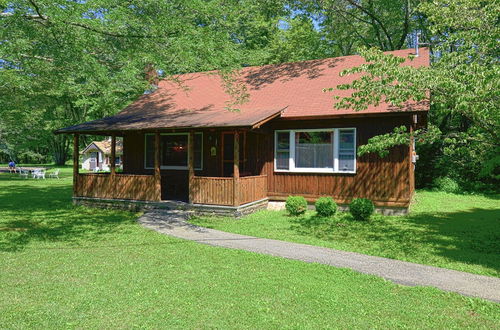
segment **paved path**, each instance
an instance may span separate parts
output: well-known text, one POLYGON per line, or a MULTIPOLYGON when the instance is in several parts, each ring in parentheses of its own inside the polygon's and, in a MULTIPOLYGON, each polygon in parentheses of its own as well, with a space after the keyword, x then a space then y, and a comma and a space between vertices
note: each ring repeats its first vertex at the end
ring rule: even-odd
POLYGON ((429 286, 470 296, 500 302, 500 278, 478 275, 435 267, 356 253, 276 240, 241 235, 200 227, 187 223, 188 213, 181 211, 154 210, 145 214, 137 220, 147 228, 152 229, 164 234, 205 244, 227 248, 244 250, 308 262, 314 262, 342 268, 349 268, 362 273, 379 276, 399 284, 414 286, 429 286))

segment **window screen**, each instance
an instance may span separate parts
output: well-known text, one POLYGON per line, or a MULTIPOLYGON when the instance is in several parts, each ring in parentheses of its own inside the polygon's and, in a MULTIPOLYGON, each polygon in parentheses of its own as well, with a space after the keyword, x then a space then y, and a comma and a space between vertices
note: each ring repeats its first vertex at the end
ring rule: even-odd
POLYGON ((153 134, 149 134, 145 136, 145 167, 148 168, 153 168, 154 166, 154 141, 155 137, 153 134))
POLYGON ((276 155, 276 168, 280 170, 289 170, 290 144, 290 132, 286 132, 277 132, 276 155))
POLYGON ((161 138, 162 151, 161 164, 162 166, 177 167, 187 167, 188 138, 189 135, 184 134, 180 135, 162 135, 161 138))
POLYGON ((339 171, 354 171, 355 163, 355 132, 353 129, 345 130, 344 129, 339 131, 339 171))
POLYGON ((333 168, 333 131, 316 131, 312 132, 295 132, 295 166, 298 168, 333 168))

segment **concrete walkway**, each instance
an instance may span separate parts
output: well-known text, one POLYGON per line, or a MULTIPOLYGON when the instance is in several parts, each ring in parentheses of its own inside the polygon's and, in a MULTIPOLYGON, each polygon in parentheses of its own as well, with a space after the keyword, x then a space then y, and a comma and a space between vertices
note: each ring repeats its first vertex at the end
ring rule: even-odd
POLYGON ((493 301, 500 302, 500 278, 491 277, 413 263, 356 253, 276 240, 241 235, 200 227, 187 223, 188 213, 181 211, 154 210, 145 214, 137 220, 145 227, 172 236, 205 244, 227 248, 245 250, 253 252, 308 262, 314 262, 342 268, 349 268, 364 274, 376 275, 399 284, 413 286, 429 286, 448 291, 456 292, 466 296, 477 297, 493 301))

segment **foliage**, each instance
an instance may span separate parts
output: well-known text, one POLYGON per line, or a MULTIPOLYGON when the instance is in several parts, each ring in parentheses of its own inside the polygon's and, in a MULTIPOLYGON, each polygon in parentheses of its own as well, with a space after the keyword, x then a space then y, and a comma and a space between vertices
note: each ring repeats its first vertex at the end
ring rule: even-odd
POLYGON ((285 207, 289 214, 293 216, 297 216, 301 215, 305 213, 307 209, 307 202, 304 197, 300 196, 289 196, 286 200, 285 207))
MULTIPOLYGON (((423 101, 427 99, 430 91, 431 111, 428 120, 442 132, 430 138, 423 136, 416 132, 415 137, 420 145, 424 143, 434 144, 436 152, 430 155, 426 166, 437 166, 433 169, 440 171, 440 163, 445 167, 441 172, 455 172, 450 174, 454 179, 468 181, 477 180, 477 174, 481 173, 483 180, 498 180, 499 162, 495 156, 498 152, 500 137, 500 113, 498 109, 498 102, 500 83, 499 49, 497 45, 500 30, 497 13, 500 9, 499 1, 481 2, 470 0, 423 2, 419 7, 419 12, 427 18, 430 44, 434 54, 432 66, 417 68, 399 65, 405 60, 391 55, 385 55, 379 50, 363 48, 359 51, 369 63, 346 71, 343 74, 366 73, 351 84, 338 86, 339 89, 354 89, 352 96, 344 98, 334 105, 339 108, 352 108, 361 111, 371 104, 386 102, 399 106, 408 100, 423 101)), ((388 143, 370 147, 370 151, 387 148, 388 143)), ((401 144, 401 139, 395 137, 391 140, 395 144, 401 144)))
POLYGON ((334 56, 328 44, 321 36, 321 32, 315 29, 313 22, 309 17, 300 16, 291 19, 281 21, 281 27, 273 37, 273 39, 268 50, 269 54, 266 63, 278 63, 302 61, 312 59, 317 59, 334 56))
POLYGON ((19 0, 5 3, 0 14, 0 37, 2 41, 0 51, 0 131, 1 149, 12 158, 16 158, 20 151, 41 148, 41 154, 53 153, 55 162, 64 163, 71 147, 67 137, 51 134, 55 129, 114 114, 151 87, 154 82, 148 74, 160 70, 166 77, 179 73, 220 69, 227 71, 259 57, 249 46, 257 37, 247 35, 243 41, 238 39, 255 27, 254 17, 259 17, 260 27, 264 24, 269 28, 260 33, 274 33, 280 15, 284 14, 283 6, 279 2, 251 1, 228 2, 223 0, 197 1, 178 0, 165 2, 152 0, 123 2, 119 0, 74 1, 19 0), (261 22, 262 17, 267 17, 267 21, 261 22))
POLYGON ((451 328, 474 327, 494 328, 498 318, 498 307, 493 303, 463 297, 430 288, 415 288, 400 286, 381 279, 334 267, 214 247, 177 239, 143 228, 134 221, 135 215, 129 212, 73 207, 71 203, 71 170, 64 169, 62 180, 26 180, 0 173, 0 270, 2 297, 0 301, 0 324, 13 328, 120 328, 125 324, 151 328, 267 328, 272 323, 275 327, 326 328, 339 322, 348 327, 447 327, 451 328), (364 312, 353 319, 353 313, 360 310, 364 312), (377 304, 373 304, 373 297, 377 297, 377 304), (403 296, 406 304, 400 304, 403 296))
POLYGON ((410 33, 416 29, 425 30, 425 18, 417 11, 417 7, 421 0, 381 0, 377 1, 363 0, 359 1, 351 0, 311 0, 294 3, 298 8, 314 16, 319 23, 320 31, 323 38, 338 56, 353 54, 359 46, 374 47, 384 50, 393 50, 405 48, 410 33))
POLYGON ((449 177, 439 177, 434 180, 434 187, 439 191, 450 193, 456 193, 460 192, 460 187, 458 183, 453 179, 449 177))
POLYGON ((418 263, 484 275, 500 277, 500 270, 498 217, 500 213, 499 195, 452 194, 436 191, 417 190, 410 214, 403 216, 384 216, 380 214, 374 214, 370 222, 354 221, 349 213, 339 212, 328 222, 319 222, 314 212, 308 212, 298 219, 289 217, 283 212, 265 210, 245 217, 236 222, 231 218, 208 217, 194 218, 192 222, 199 225, 233 233, 300 243, 418 263))
POLYGON ((334 198, 328 197, 319 197, 315 203, 315 208, 318 215, 318 216, 325 217, 330 217, 334 215, 336 213, 337 209, 337 205, 333 199, 334 198))
POLYGON ((362 198, 354 198, 349 205, 349 211, 355 220, 362 221, 368 221, 373 213, 375 208, 373 203, 370 199, 362 198))

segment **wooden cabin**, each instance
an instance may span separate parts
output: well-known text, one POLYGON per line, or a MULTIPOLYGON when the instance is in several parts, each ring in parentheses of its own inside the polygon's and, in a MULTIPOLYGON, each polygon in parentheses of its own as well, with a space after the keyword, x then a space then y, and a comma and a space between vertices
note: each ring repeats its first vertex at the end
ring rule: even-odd
MULTIPOLYGON (((379 207, 408 208, 414 192, 414 147, 412 143, 392 148, 389 155, 383 158, 373 153, 357 157, 357 148, 374 136, 393 131, 394 127, 406 126, 410 131, 425 125, 429 104, 425 102, 407 101, 402 108, 383 103, 360 112, 334 109, 335 95, 347 96, 353 91, 337 90, 326 94, 323 89, 352 81, 357 75, 340 77, 341 70, 362 64, 364 60, 357 55, 337 58, 243 68, 238 78, 239 86, 244 86, 247 100, 237 105, 230 104, 234 97, 226 92, 226 84, 216 72, 192 73, 180 75, 173 80, 161 80, 153 93, 146 94, 114 116, 61 129, 57 133, 74 134, 74 197, 101 200, 165 201, 176 200, 198 205, 240 206, 259 201, 282 201, 291 195, 301 195, 312 201, 321 196, 331 196, 341 205, 356 197, 370 198, 379 207), (79 136, 82 134, 111 136, 111 157, 115 156, 117 136, 123 139, 123 172, 117 174, 112 163, 110 174, 78 174, 79 136)), ((423 66, 429 64, 429 51, 422 48, 419 56, 401 65, 423 66)), ((394 56, 409 57, 414 50, 393 51, 394 56)))

